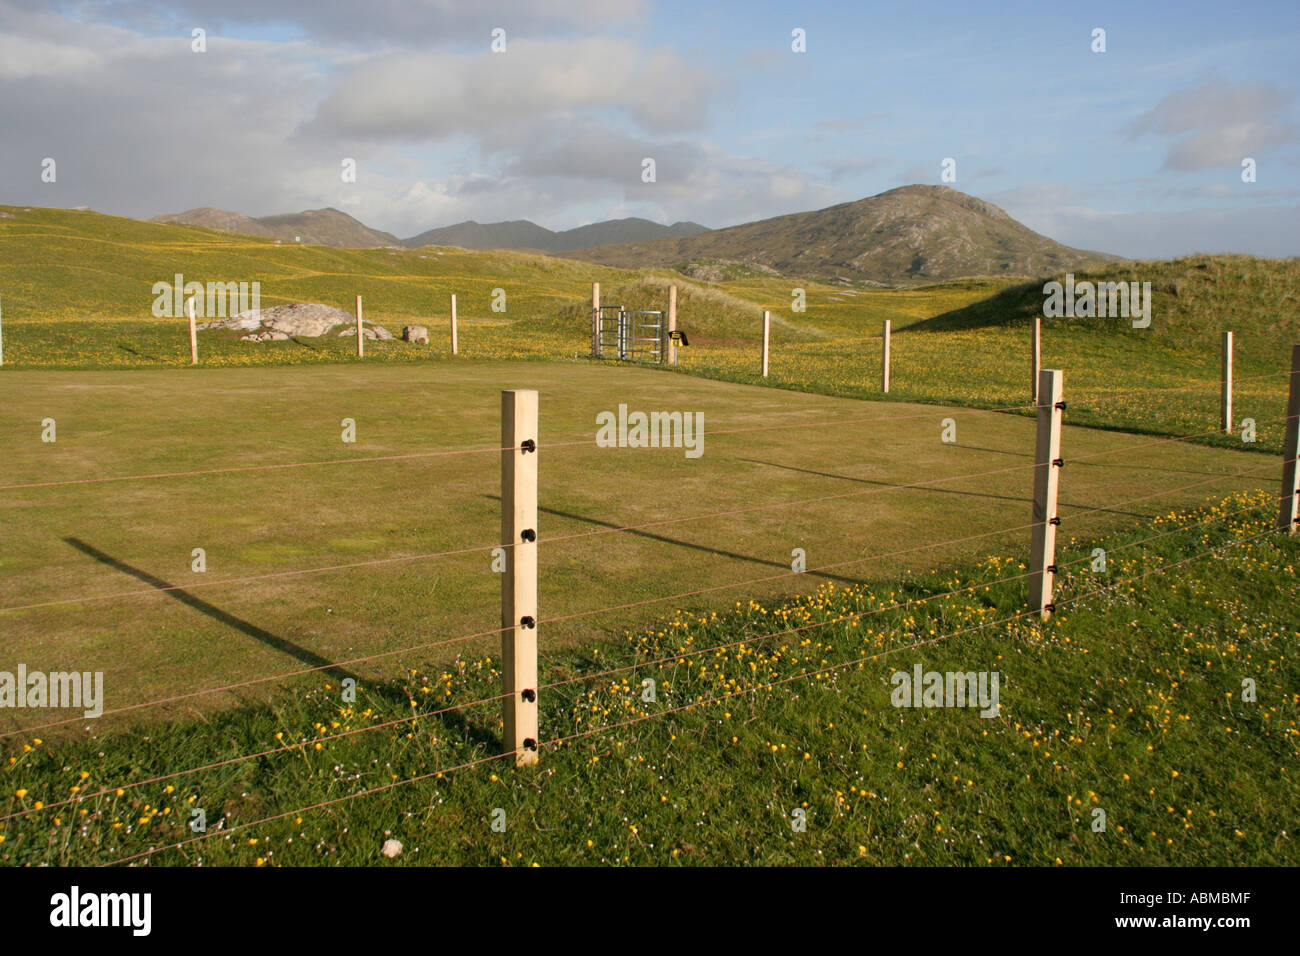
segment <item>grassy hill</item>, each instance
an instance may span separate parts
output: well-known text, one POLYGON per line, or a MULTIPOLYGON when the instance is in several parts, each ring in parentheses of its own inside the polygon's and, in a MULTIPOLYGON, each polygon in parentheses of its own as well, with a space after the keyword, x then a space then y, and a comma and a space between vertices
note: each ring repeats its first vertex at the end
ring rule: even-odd
MULTIPOLYGON (((1150 328, 1136 329, 1124 318, 1055 318, 1043 320, 1043 366, 1063 369, 1074 422, 1164 434, 1197 434, 1212 430, 1218 417, 1221 331, 1234 330, 1236 417, 1256 420, 1259 437, 1252 450, 1279 452, 1291 345, 1300 340, 1300 260, 1265 260, 1242 256, 1193 256, 1169 262, 1123 262, 1077 271, 1075 280, 1151 282, 1152 318, 1150 328)), ((828 394, 881 399, 879 369, 881 320, 893 321, 891 400, 928 401, 998 408, 1028 401, 1031 321, 1044 310, 1043 279, 1000 286, 954 283, 896 293, 819 291, 801 316, 783 311, 782 320, 830 331, 829 336, 777 339, 768 384, 828 394), (849 320, 827 300, 848 298, 861 305, 849 320), (886 304, 905 305, 910 299, 923 313, 900 316, 886 304), (948 309, 942 303, 970 292, 977 295, 948 309)), ((755 327, 747 343, 715 347, 705 338, 685 361, 692 372, 738 381, 759 382, 755 327)), ((733 296, 745 295, 751 284, 741 281, 723 284, 733 296)), ((1197 439, 1241 446, 1239 434, 1197 439)))
POLYGON ((300 301, 320 301, 350 309, 358 292, 372 304, 378 322, 385 313, 403 320, 446 311, 448 294, 456 292, 465 311, 492 314, 489 307, 493 288, 508 289, 507 311, 499 321, 552 312, 595 281, 626 276, 625 272, 531 254, 511 252, 473 253, 458 249, 342 249, 319 245, 276 245, 274 241, 194 227, 153 223, 80 211, 0 206, 0 288, 7 320, 31 321, 99 319, 152 321, 153 284, 182 273, 188 281, 260 281, 264 307, 300 301))
MULTIPOLYGON (((1220 332, 1233 330, 1239 347, 1286 340, 1300 332, 1300 259, 1266 260, 1244 255, 1197 255, 1170 261, 1129 261, 1081 271, 1075 279, 1096 282, 1150 282, 1156 307, 1150 329, 1134 329, 1127 319, 1116 317, 1046 319, 1047 324, 1085 326, 1095 331, 1176 340, 1185 348, 1217 346, 1220 332)), ((1043 315, 1043 281, 1013 284, 990 297, 921 322, 916 328, 944 331, 1013 326, 1043 315)))
MULTIPOLYGON (((430 348, 378 342, 367 350, 366 362, 444 362, 448 295, 458 294, 462 357, 584 360, 589 351, 590 283, 600 281, 603 302, 644 309, 666 309, 668 285, 679 287, 679 324, 692 343, 681 351, 680 372, 839 396, 994 407, 1028 402, 1029 318, 1042 310, 1042 280, 964 279, 903 289, 780 277, 769 270, 714 262, 702 268, 628 270, 535 254, 430 247, 416 250, 275 246, 273 242, 194 228, 153 224, 83 212, 5 207, 0 218, 0 293, 3 299, 7 364, 23 367, 85 368, 188 364, 184 318, 154 319, 152 285, 182 271, 187 279, 261 281, 263 306, 314 300, 351 310, 356 293, 364 296, 367 318, 397 331, 408 322, 429 325, 435 341, 430 348), (879 337, 884 319, 894 323, 891 395, 880 394, 879 337), (769 379, 759 378, 757 353, 763 309, 773 312, 773 349, 769 379), (491 310, 496 288, 506 292, 506 311, 491 310), (807 308, 795 311, 795 294, 801 290, 807 308)), ((1077 422, 1165 434, 1194 434, 1211 430, 1217 418, 1218 335, 1226 327, 1237 332, 1237 414, 1259 423, 1258 451, 1279 450, 1288 346, 1299 334, 1297 261, 1211 255, 1161 263, 1109 263, 1075 272, 1078 278, 1151 281, 1154 312, 1150 329, 1133 329, 1125 320, 1051 319, 1045 321, 1044 364, 1063 369, 1077 422)), ((206 365, 309 364, 356 361, 346 339, 306 339, 254 345, 228 333, 203 333, 201 349, 206 365)), ((1203 439, 1224 444, 1241 441, 1232 435, 1203 439)))
POLYGON ((572 257, 614 266, 679 266, 702 258, 729 261, 772 270, 784 275, 824 279, 866 280, 891 285, 914 285, 971 276, 1031 276, 1084 269, 1115 257, 1072 249, 1027 229, 996 206, 944 186, 913 185, 891 190, 877 196, 816 211, 777 217, 687 237, 579 250, 572 257))
POLYGON ((343 211, 331 208, 254 218, 210 207, 204 207, 181 213, 158 216, 152 221, 214 229, 227 232, 278 239, 284 242, 294 242, 348 248, 391 247, 402 245, 399 239, 391 234, 371 229, 343 211))

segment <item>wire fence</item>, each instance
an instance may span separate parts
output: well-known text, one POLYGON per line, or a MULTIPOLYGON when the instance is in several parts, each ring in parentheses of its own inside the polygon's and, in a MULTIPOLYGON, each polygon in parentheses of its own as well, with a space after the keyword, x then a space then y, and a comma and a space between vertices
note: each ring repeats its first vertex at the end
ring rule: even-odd
MULTIPOLYGON (((899 652, 933 645, 952 638, 1025 620, 1037 614, 1037 610, 1031 609, 990 621, 814 670, 807 670, 775 680, 709 698, 662 709, 656 712, 542 741, 539 746, 543 748, 557 748, 581 739, 609 733, 642 723, 709 706, 795 682, 836 672, 899 652)), ((510 750, 445 767, 376 787, 364 789, 335 798, 252 820, 111 860, 103 865, 110 866, 130 863, 206 841, 216 835, 228 836, 249 829, 413 784, 427 781, 453 773, 517 756, 517 751, 510 750)), ((1101 595, 1203 558, 1275 533, 1273 529, 1267 529, 1195 555, 1068 598, 1057 604, 1063 606, 1101 595)))
MULTIPOLYGON (((514 690, 354 728, 107 786, 0 816, 0 823, 63 810, 152 785, 301 751, 305 748, 510 700, 514 690)), ((1027 580, 1039 571, 1023 571, 795 626, 627 663, 535 684, 538 693, 805 633, 1027 580)), ((556 624, 805 577, 815 578, 854 567, 1033 530, 1045 522, 1037 520, 813 566, 534 619, 532 626, 556 624)), ((514 547, 516 543, 498 540, 482 545, 247 575, 185 585, 170 585, 52 599, 0 607, 0 615, 237 585, 458 556, 514 547)), ((1040 609, 1031 606, 1021 612, 819 668, 809 669, 727 693, 658 710, 623 721, 536 741, 536 749, 553 749, 589 737, 862 665, 869 661, 995 627, 1009 626, 1040 616, 1040 609)), ((618 534, 901 491, 1038 471, 1045 463, 1035 461, 1005 467, 831 494, 768 502, 548 537, 541 542, 549 546, 618 534)), ((306 676, 503 635, 518 627, 513 621, 500 627, 445 637, 317 665, 157 697, 102 711, 102 716, 131 714, 306 676)), ((12 492, 130 481, 148 481, 332 465, 381 463, 488 453, 503 455, 518 451, 513 444, 425 452, 0 485, 0 491, 12 492)), ((109 865, 131 863, 273 822, 520 755, 508 742, 501 752, 453 764, 386 784, 214 830, 111 860, 109 865)), ((1216 485, 1274 479, 1276 465, 1265 468, 1228 472, 1067 513, 1054 520, 1076 523, 1116 509, 1216 485)), ((1054 611, 1109 593, 1133 583, 1258 540, 1277 531, 1272 527, 1131 576, 1054 599, 1054 611)), ((785 422, 708 432, 710 437, 779 430, 892 424, 935 417, 930 412, 916 415, 885 415, 807 422, 785 422)), ((1129 549, 1260 510, 1255 503, 1110 546, 1108 552, 1129 549)), ((1222 433, 1216 430, 1135 442, 1046 463, 1050 466, 1120 455, 1222 433)), ((67 718, 0 732, 0 739, 82 723, 82 718, 67 718)), ((945 410, 945 415, 1015 412, 1044 407, 1030 404, 991 409, 945 410)), ((592 439, 573 439, 537 444, 535 451, 594 446, 592 439)), ((1054 574, 1093 559, 1088 555, 1052 563, 1054 574)), ((1103 403, 1128 396, 1109 395, 1070 406, 1103 403)), ((1286 487, 1270 504, 1288 503, 1286 487)), ((1296 414, 1281 418, 1294 433, 1296 414)))

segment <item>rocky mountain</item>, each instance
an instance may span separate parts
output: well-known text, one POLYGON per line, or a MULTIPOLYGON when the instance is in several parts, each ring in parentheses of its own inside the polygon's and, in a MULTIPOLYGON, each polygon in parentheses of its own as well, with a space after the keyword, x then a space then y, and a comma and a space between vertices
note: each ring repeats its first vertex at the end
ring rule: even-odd
POLYGON ((1097 266, 1117 257, 1070 248, 1028 229, 997 206, 945 186, 909 185, 868 198, 815 211, 777 217, 685 237, 592 247, 566 253, 570 257, 618 267, 681 267, 702 261, 735 263, 764 271, 809 278, 873 281, 889 285, 910 285, 970 276, 1035 276, 1097 266))

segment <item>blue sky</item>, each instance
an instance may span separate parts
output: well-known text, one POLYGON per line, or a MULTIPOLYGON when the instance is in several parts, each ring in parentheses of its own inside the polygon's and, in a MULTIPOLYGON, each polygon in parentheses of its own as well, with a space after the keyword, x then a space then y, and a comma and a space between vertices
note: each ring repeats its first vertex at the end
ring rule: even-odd
POLYGON ((631 214, 666 222, 688 219, 716 227, 849 201, 913 182, 938 183, 943 158, 956 160, 956 188, 993 202, 1027 225, 1068 244, 1133 256, 1165 257, 1203 250, 1300 256, 1299 5, 1292 3, 1049 4, 1041 3, 699 3, 616 0, 322 3, 314 0, 200 0, 46 3, 0 0, 0 202, 91 208, 140 218, 207 204, 256 215, 333 205, 400 237, 458 221, 528 218, 555 229, 631 214), (40 182, 40 161, 58 159, 58 182, 40 182), (357 159, 358 182, 340 182, 339 162, 357 159), (506 52, 490 51, 492 27, 506 29, 506 52), (641 159, 656 160, 656 183, 641 182, 641 159), (192 28, 207 30, 207 51, 191 51, 192 28), (1240 162, 1256 159, 1257 181, 1242 183, 1240 162), (794 28, 806 31, 807 52, 790 50, 794 28), (1106 30, 1106 52, 1091 50, 1093 28, 1106 30))

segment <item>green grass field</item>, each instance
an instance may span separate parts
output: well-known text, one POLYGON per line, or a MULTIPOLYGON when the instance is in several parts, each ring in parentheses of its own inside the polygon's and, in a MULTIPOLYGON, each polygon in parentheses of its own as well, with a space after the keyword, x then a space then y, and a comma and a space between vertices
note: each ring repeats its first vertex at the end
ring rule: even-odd
MULTIPOLYGON (((792 551, 803 548, 810 568, 836 565, 829 579, 854 585, 1027 543, 1034 423, 1016 415, 905 404, 877 405, 613 366, 464 362, 411 366, 345 366, 79 373, 11 371, 0 380, 6 467, 0 516, 8 545, 0 559, 0 608, 8 647, 39 647, 53 662, 103 670, 119 701, 144 699, 484 632, 497 628, 497 580, 490 551, 499 536, 499 462, 496 452, 442 455, 446 450, 498 447, 499 390, 526 386, 540 391, 543 443, 541 495, 545 617, 574 617, 547 629, 547 646, 566 647, 663 614, 662 601, 599 616, 589 610, 705 589, 708 608, 806 590, 819 580, 791 573, 792 551), (704 454, 695 460, 676 449, 593 448, 598 412, 631 409, 701 412, 705 423, 704 454), (400 460, 69 485, 46 483, 391 456, 400 460), (974 540, 879 560, 866 559, 947 540, 974 540), (956 443, 941 442, 942 421, 956 421, 956 443), (206 551, 206 572, 191 571, 194 548, 206 551), (358 441, 344 444, 341 424, 354 419, 358 441), (44 420, 56 423, 56 443, 41 441, 44 420)), ((1061 514, 1084 533, 1104 532, 1224 492, 1272 484, 1277 468, 1259 456, 1068 427, 1063 448, 1078 460, 1063 483, 1061 514)), ((358 668, 367 679, 394 675, 405 662, 399 654, 358 668)), ((449 658, 463 645, 414 659, 449 658)), ((184 704, 229 703, 222 694, 184 704)))
POLYGON ((0 412, 0 669, 102 670, 107 714, 93 723, 53 711, 0 710, 0 862, 374 864, 386 835, 405 843, 400 863, 1294 864, 1297 542, 1274 534, 1288 347, 1298 333, 1298 264, 1220 257, 1110 266, 1098 276, 1151 279, 1156 296, 1151 329, 1078 319, 1045 321, 1044 366, 1063 368, 1068 406, 1062 456, 1059 613, 1045 625, 1023 615, 1034 425, 1028 405, 1029 320, 1042 305, 1041 283, 974 280, 903 291, 803 283, 732 268, 719 284, 516 254, 299 247, 83 213, 7 207, 0 228, 5 347, 0 412), (499 391, 535 387, 541 395, 542 766, 517 772, 498 758, 498 693, 499 578, 490 567, 499 532, 499 391), (190 369, 184 322, 147 318, 153 281, 187 278, 262 281, 264 302, 367 300, 366 317, 396 330, 410 320, 432 326, 434 346, 372 342, 359 362, 344 339, 248 344, 232 333, 203 333, 203 367, 190 369), (672 282, 691 341, 676 371, 589 361, 585 303, 595 280, 606 303, 661 308, 672 282), (889 675, 921 663, 926 670, 998 671, 1004 679, 1000 714, 892 707, 889 675), (704 413, 705 452, 592 448, 596 414, 619 407, 704 413), (1217 434, 1218 333, 1237 332, 1237 416, 1256 419, 1258 441, 1217 434), (439 341, 447 293, 459 295, 462 355, 453 360, 439 341), (879 395, 879 328, 895 324, 893 391, 879 395), (774 311, 772 376, 757 376, 759 315, 774 311), (184 826, 194 807, 223 828, 197 840, 184 826), (341 677, 360 680, 360 700, 341 702, 341 677), (494 288, 507 290, 507 312, 489 310, 494 288), (808 311, 790 311, 794 286, 806 291, 808 311), (793 549, 806 551, 808 573, 791 571, 793 549))
POLYGON ((1133 538, 1100 539, 1112 557, 1103 575, 1076 561, 1062 582, 1057 616, 1046 626, 1024 620, 1020 582, 996 584, 1021 565, 1014 555, 871 588, 827 586, 803 600, 746 603, 732 611, 675 613, 654 628, 560 654, 543 667, 540 697, 546 740, 538 767, 517 770, 498 757, 496 703, 465 705, 498 693, 494 658, 471 656, 445 666, 411 667, 401 680, 363 686, 356 703, 341 704, 338 682, 324 677, 276 703, 161 726, 145 735, 113 735, 62 747, 37 738, 15 751, 4 771, 0 856, 8 864, 133 862, 139 864, 380 864, 384 839, 399 839, 406 851, 394 864, 632 864, 1295 865, 1297 711, 1294 613, 1296 541, 1272 534, 1268 495, 1235 497, 1192 513, 1162 516, 1132 549, 1133 538), (892 673, 927 670, 996 671, 1003 682, 996 718, 971 710, 892 707, 892 673), (197 808, 209 823, 202 835, 186 828, 197 808), (1256 684, 1257 701, 1241 701, 1246 677, 1256 684), (657 681, 656 700, 645 701, 642 680, 657 681))

